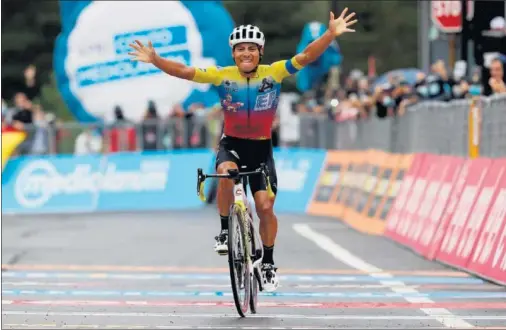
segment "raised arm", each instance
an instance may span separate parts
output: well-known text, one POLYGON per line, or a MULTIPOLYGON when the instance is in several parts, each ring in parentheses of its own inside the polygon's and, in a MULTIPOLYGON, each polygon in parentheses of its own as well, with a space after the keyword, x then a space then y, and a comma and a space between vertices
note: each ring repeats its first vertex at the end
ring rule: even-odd
POLYGON ((147 47, 143 45, 140 41, 136 40, 135 43, 137 44, 130 44, 131 47, 137 51, 128 53, 135 57, 131 60, 140 61, 146 63, 150 63, 154 65, 161 70, 170 75, 176 77, 183 79, 189 80, 193 80, 195 76, 196 69, 194 67, 190 67, 178 62, 162 58, 156 52, 152 45, 150 40, 147 47))
POLYGON ((321 56, 334 40, 337 37, 347 32, 354 32, 356 31, 348 28, 357 22, 357 20, 350 21, 350 19, 354 17, 355 13, 352 13, 345 17, 348 8, 345 8, 339 17, 335 20, 333 12, 330 12, 330 17, 329 26, 326 32, 307 46, 302 53, 297 54, 295 57, 296 62, 301 66, 305 66, 310 63, 316 60, 321 56))

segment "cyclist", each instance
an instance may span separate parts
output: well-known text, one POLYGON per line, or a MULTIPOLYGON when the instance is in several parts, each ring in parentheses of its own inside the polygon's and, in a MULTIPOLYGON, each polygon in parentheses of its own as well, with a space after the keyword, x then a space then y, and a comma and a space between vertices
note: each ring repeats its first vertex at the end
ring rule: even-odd
MULTIPOLYGON (((287 77, 294 74, 310 63, 318 59, 331 44, 336 37, 346 32, 356 32, 349 27, 358 20, 350 21, 356 13, 346 15, 347 7, 336 20, 331 11, 328 29, 324 34, 307 46, 305 50, 288 60, 279 61, 269 65, 260 65, 264 53, 265 37, 258 27, 251 25, 242 25, 234 29, 229 37, 229 43, 232 49, 232 55, 236 65, 225 67, 212 66, 204 68, 195 68, 173 61, 161 58, 155 51, 150 40, 147 47, 137 40, 135 44, 129 45, 136 51, 128 53, 136 60, 152 64, 169 75, 200 83, 211 83, 217 87, 219 93, 224 114, 224 127, 216 158, 216 168, 218 173, 227 174, 228 170, 246 166, 248 170, 255 170, 263 161, 268 166, 273 193, 277 193, 277 181, 271 141, 271 127, 274 119, 282 81, 287 77)), ((260 233, 264 246, 264 255, 262 269, 265 281, 264 285, 266 292, 275 291, 279 283, 274 265, 273 250, 277 232, 277 218, 273 211, 274 198, 269 198, 263 179, 259 176, 249 179, 250 189, 254 198, 256 211, 260 220, 260 233)), ((233 182, 227 179, 221 179, 218 186, 217 202, 221 220, 221 233, 216 237, 215 250, 220 255, 227 255, 228 221, 229 209, 233 202, 232 190, 233 182)))

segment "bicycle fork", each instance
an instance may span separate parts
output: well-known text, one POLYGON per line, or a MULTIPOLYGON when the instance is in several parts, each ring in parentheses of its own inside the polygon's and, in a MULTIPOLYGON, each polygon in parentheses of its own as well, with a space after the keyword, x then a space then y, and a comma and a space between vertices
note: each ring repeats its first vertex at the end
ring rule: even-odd
POLYGON ((256 277, 259 287, 259 291, 263 291, 263 280, 260 266, 263 259, 263 249, 261 245, 261 238, 258 232, 254 230, 254 226, 249 208, 247 207, 248 203, 243 192, 243 188, 241 184, 236 184, 233 191, 234 195, 234 202, 241 210, 243 214, 248 215, 249 219, 245 216, 241 217, 243 221, 242 225, 245 230, 243 230, 244 235, 242 240, 246 243, 245 246, 246 260, 250 274, 250 276, 256 277), (251 244, 250 246, 251 240, 254 240, 256 250, 254 255, 255 261, 252 261, 251 244), (250 223, 253 228, 253 232, 250 231, 250 223))

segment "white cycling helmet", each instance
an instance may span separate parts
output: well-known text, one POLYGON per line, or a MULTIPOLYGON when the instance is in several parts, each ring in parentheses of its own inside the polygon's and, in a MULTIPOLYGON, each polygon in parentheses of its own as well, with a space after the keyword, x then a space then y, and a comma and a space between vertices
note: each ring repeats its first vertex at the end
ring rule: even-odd
POLYGON ((239 43, 243 43, 247 42, 254 43, 260 46, 260 47, 264 47, 265 43, 265 37, 258 27, 251 25, 240 25, 233 30, 229 37, 229 43, 232 48, 239 43))

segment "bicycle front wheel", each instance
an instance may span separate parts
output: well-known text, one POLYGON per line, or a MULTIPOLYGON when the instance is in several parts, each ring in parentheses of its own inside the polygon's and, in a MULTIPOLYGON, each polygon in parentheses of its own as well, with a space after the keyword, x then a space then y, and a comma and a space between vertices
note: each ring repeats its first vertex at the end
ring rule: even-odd
POLYGON ((229 265, 231 283, 234 300, 236 308, 240 316, 244 318, 248 309, 250 300, 251 273, 247 259, 246 245, 248 241, 247 233, 245 225, 245 220, 243 211, 238 206, 234 205, 232 208, 229 218, 229 232, 228 243, 229 265))

